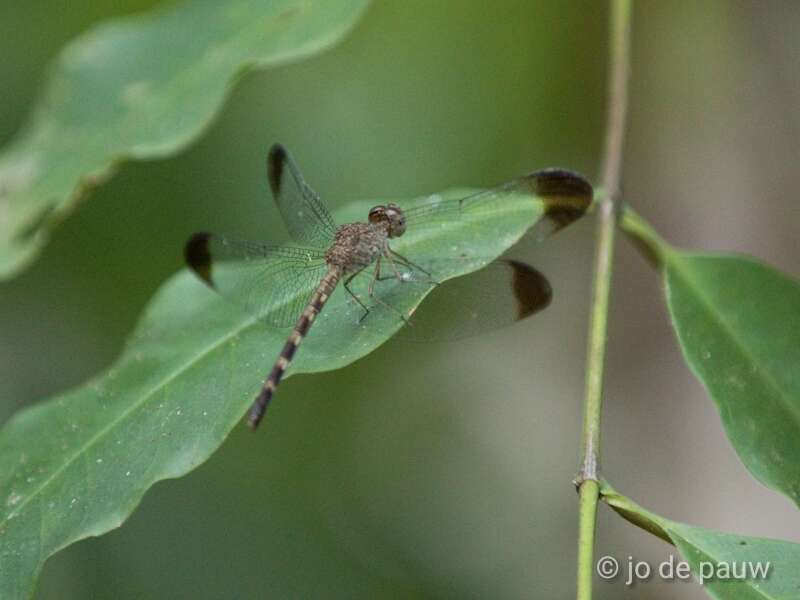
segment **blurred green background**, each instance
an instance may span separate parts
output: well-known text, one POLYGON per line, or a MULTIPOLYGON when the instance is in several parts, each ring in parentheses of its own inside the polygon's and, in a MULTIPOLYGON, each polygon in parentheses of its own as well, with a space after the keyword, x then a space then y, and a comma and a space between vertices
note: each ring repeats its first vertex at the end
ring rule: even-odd
MULTIPOLYGON (((517 252, 548 275, 554 288, 554 305, 531 321, 477 339, 427 346, 392 343, 343 371, 289 379, 257 436, 240 427, 213 458, 186 478, 157 485, 123 528, 73 546, 46 563, 37 598, 266 598, 306 597, 573 598, 577 500, 570 481, 576 469, 593 234, 592 219, 585 219, 541 246, 517 252)), ((345 42, 313 60, 247 76, 209 132, 185 154, 172 160, 127 165, 61 228, 34 267, 0 289, 0 419, 55 392, 75 386, 112 363, 154 289, 181 266, 182 243, 199 228, 280 241, 285 235, 267 193, 262 164, 268 147, 277 140, 291 148, 310 182, 334 207, 354 198, 404 198, 457 186, 489 186, 535 168, 558 165, 596 176, 599 166, 605 92, 607 7, 605 2, 453 1, 377 2, 345 42)), ((636 2, 631 114, 624 182, 625 197, 668 238, 679 245, 751 253, 798 277, 800 113, 800 4, 793 1, 636 2)), ((800 541, 800 521, 794 507, 750 478, 727 443, 713 405, 683 363, 667 319, 657 277, 624 239, 620 243, 612 306, 603 465, 614 486, 660 514, 711 528, 800 541)), ((48 62, 65 42, 98 20, 146 9, 155 1, 75 0, 68 4, 5 1, 0 7, 0 142, 7 142, 23 122, 48 62)), ((663 561, 672 549, 601 509, 597 555, 663 561)), ((635 587, 598 582, 598 598, 705 598, 695 584, 653 582, 635 587)))

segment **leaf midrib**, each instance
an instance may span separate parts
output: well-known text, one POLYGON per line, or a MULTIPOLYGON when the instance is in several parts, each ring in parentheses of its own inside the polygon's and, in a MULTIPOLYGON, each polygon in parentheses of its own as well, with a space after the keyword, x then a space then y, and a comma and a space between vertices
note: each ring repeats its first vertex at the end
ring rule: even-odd
MULTIPOLYGON (((734 331, 714 308, 714 302, 702 292, 702 286, 693 286, 694 279, 686 273, 686 268, 680 264, 682 259, 673 259, 668 259, 673 266, 675 272, 682 277, 685 283, 692 289, 696 290, 696 296, 712 320, 718 324, 721 330, 732 342, 734 346, 744 358, 752 364, 760 364, 748 350, 747 345, 736 335, 734 331)), ((800 412, 794 408, 789 400, 790 394, 774 379, 768 369, 759 368, 758 373, 763 374, 763 380, 775 391, 781 405, 785 407, 794 418, 795 422, 800 426, 800 412)), ((692 369, 701 381, 705 384, 705 379, 700 375, 699 370, 693 362, 689 361, 692 369)), ((712 398, 716 395, 711 392, 712 398)))
MULTIPOLYGON (((102 428, 74 453, 68 460, 64 462, 30 494, 25 498, 16 510, 8 514, 19 515, 32 499, 37 497, 62 473, 81 456, 87 453, 90 448, 130 415, 143 405, 153 396, 177 378, 195 366, 204 358, 216 350, 223 344, 255 324, 258 320, 253 317, 247 317, 241 326, 212 343, 176 369, 122 412, 119 416, 111 421, 106 427, 102 428)), ((8 517, 0 522, 0 529, 9 521, 8 517)), ((128 356, 122 356, 120 362, 124 361, 128 356)))

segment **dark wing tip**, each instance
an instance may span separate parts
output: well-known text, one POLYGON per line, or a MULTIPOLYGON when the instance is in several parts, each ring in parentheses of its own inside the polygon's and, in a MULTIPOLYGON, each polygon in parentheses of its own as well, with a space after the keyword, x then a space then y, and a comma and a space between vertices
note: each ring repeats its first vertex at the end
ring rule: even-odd
POLYGON ((280 193, 285 164, 287 161, 288 154, 284 146, 276 142, 270 149, 267 160, 267 167, 268 181, 274 198, 277 200, 280 193))
POLYGON ((546 203, 546 217, 554 223, 557 229, 564 227, 581 217, 591 204, 593 197, 593 189, 588 180, 578 173, 563 169, 555 168, 549 168, 532 173, 528 176, 533 184, 536 195, 542 197, 546 203))
POLYGON ((503 259, 503 261, 512 268, 512 289, 517 302, 517 320, 523 319, 546 308, 552 300, 552 288, 546 277, 540 272, 526 263, 511 259, 503 259))
POLYGON ((212 258, 209 249, 209 242, 212 238, 212 234, 205 232, 201 232, 193 234, 185 245, 184 254, 187 265, 204 281, 211 287, 215 287, 211 276, 212 258))

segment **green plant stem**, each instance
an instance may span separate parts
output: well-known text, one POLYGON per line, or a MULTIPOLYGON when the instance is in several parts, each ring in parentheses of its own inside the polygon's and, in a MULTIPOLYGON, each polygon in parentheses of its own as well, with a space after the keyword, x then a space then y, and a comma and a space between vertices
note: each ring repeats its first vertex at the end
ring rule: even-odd
POLYGON ((590 600, 592 595, 592 581, 594 570, 594 561, 593 554, 595 538, 595 530, 597 509, 599 494, 599 483, 593 479, 584 479, 579 485, 579 522, 577 584, 577 600, 590 600))
POLYGON ((672 249, 670 245, 662 239, 656 231, 629 206, 624 205, 620 227, 637 246, 649 261, 657 268, 661 268, 667 260, 672 249))
POLYGON ((610 36, 611 41, 608 108, 602 180, 605 193, 599 204, 597 244, 595 254, 594 279, 588 348, 582 443, 582 459, 576 482, 579 494, 579 522, 577 584, 577 600, 590 600, 592 595, 592 581, 594 570, 593 554, 599 489, 600 429, 604 365, 614 245, 627 107, 627 86, 629 70, 631 5, 630 0, 613 0, 611 5, 610 36))
POLYGON ((632 500, 617 492, 610 485, 607 481, 603 481, 600 487, 600 493, 604 502, 629 522, 674 546, 674 543, 665 529, 666 520, 643 508, 632 500))

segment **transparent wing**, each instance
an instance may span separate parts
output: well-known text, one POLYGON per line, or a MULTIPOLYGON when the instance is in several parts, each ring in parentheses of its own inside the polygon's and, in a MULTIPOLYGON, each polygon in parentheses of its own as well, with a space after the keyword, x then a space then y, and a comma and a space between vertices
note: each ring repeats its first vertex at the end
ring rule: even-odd
POLYGON ((528 317, 546 308, 552 300, 552 289, 548 280, 541 272, 521 261, 500 259, 471 274, 453 279, 436 286, 410 318, 408 325, 399 331, 400 338, 412 341, 442 341, 462 339, 502 328, 528 317))
MULTIPOLYGON (((439 283, 435 279, 435 272, 450 272, 464 264, 457 259, 438 259, 424 267, 431 275, 420 270, 398 265, 402 279, 394 277, 374 282, 375 293, 370 302, 370 313, 377 310, 378 316, 391 318, 373 318, 372 313, 363 321, 366 327, 372 326, 370 321, 394 328, 391 323, 400 321, 404 325, 396 335, 403 340, 424 342, 457 340, 499 329, 539 312, 548 306, 552 298, 552 288, 544 275, 526 263, 510 259, 500 259, 489 262, 475 272, 439 283), (409 314, 400 311, 409 296, 423 296, 430 291, 418 308, 409 314)), ((360 275, 362 292, 370 275, 360 275)), ((471 261, 486 262, 479 259, 472 259, 471 261)))
POLYGON ((458 198, 444 198, 439 195, 432 196, 428 202, 419 206, 404 210, 409 229, 439 224, 443 220, 449 221, 466 216, 474 217, 484 212, 496 211, 509 196, 527 195, 541 199, 545 204, 545 216, 537 225, 537 229, 543 237, 567 225, 582 216, 591 203, 593 192, 590 183, 577 173, 561 169, 546 169, 531 173, 494 188, 458 198))
POLYGON ((185 256, 188 266, 207 284, 255 316, 280 329, 294 325, 326 271, 324 252, 312 249, 264 245, 208 233, 197 233, 186 243, 185 256))
POLYGON ((301 244, 319 248, 327 248, 331 243, 337 227, 326 205, 312 188, 306 183, 293 159, 283 146, 276 144, 270 150, 267 161, 268 179, 273 196, 292 239, 301 244))

